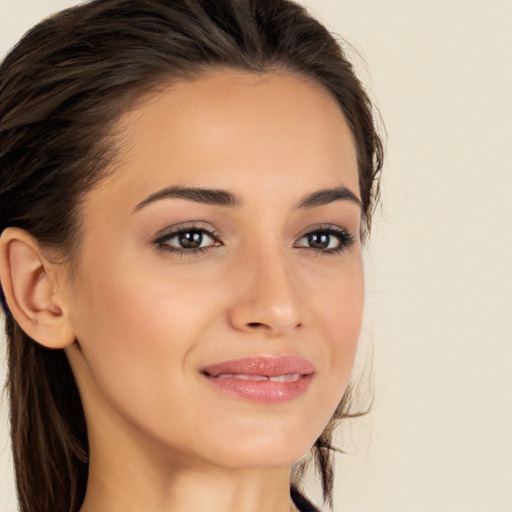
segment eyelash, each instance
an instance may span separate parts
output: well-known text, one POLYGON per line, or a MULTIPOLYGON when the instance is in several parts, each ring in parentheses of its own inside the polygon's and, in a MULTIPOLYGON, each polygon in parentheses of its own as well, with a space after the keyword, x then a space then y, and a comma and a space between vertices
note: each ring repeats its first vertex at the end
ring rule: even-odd
POLYGON ((219 240, 218 233, 201 227, 193 226, 185 226, 158 238, 152 243, 167 252, 174 254, 180 255, 183 257, 206 252, 209 248, 222 245, 219 240), (206 247, 190 248, 178 248, 170 246, 168 242, 173 238, 182 236, 188 233, 200 233, 204 236, 205 234, 214 240, 214 244, 206 247))
MULTIPOLYGON (((327 235, 331 237, 333 236, 337 238, 339 242, 339 246, 331 249, 323 249, 312 247, 303 247, 315 252, 316 254, 333 255, 339 254, 343 252, 355 242, 354 237, 345 229, 331 226, 321 227, 307 232, 300 236, 299 241, 316 234, 316 235, 320 234, 327 235)), ((294 243, 294 247, 302 247, 295 244, 298 242, 294 243)))
MULTIPOLYGON (((223 245, 219 239, 218 233, 201 227, 193 226, 186 226, 159 237, 152 244, 167 252, 178 255, 185 256, 191 256, 199 253, 203 253, 212 247, 217 247, 223 245), (171 246, 168 242, 174 238, 182 236, 191 233, 200 233, 202 236, 206 235, 212 239, 214 243, 205 247, 187 248, 179 248, 171 246)), ((342 253, 355 242, 353 237, 346 229, 329 226, 327 227, 320 227, 305 233, 294 243, 294 247, 308 249, 317 254, 330 255, 334 255, 342 253), (333 248, 317 248, 297 245, 302 239, 319 234, 337 237, 340 246, 333 248)))

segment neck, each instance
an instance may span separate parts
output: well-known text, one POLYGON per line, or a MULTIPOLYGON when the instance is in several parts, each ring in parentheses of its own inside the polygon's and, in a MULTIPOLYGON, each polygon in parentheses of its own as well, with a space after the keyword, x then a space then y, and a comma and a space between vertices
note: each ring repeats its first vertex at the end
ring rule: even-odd
POLYGON ((92 470, 85 500, 81 512, 113 512, 121 510, 125 512, 148 510, 155 512, 180 512, 193 510, 197 512, 260 512, 265 509, 277 512, 298 512, 290 497, 289 473, 285 470, 267 469, 269 470, 241 470, 229 472, 212 471, 208 472, 194 471, 181 472, 177 471, 170 477, 157 480, 140 470, 120 473, 99 476, 92 470))
POLYGON ((116 453, 110 452, 108 458, 97 456, 108 452, 102 450, 95 451, 92 443, 90 456, 89 475, 86 496, 80 512, 139 512, 144 509, 154 512, 181 512, 185 511, 206 512, 260 512, 265 509, 275 512, 298 512, 290 496, 290 467, 240 469, 214 466, 203 461, 192 461, 186 458, 161 456, 160 458, 152 456, 142 445, 136 454, 128 450, 116 453))

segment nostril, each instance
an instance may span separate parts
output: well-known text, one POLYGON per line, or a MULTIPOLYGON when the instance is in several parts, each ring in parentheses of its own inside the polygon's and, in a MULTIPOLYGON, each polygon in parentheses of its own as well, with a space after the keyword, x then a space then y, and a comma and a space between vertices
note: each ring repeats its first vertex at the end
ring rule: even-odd
POLYGON ((250 327, 256 328, 265 327, 265 324, 256 322, 253 322, 246 324, 250 327))

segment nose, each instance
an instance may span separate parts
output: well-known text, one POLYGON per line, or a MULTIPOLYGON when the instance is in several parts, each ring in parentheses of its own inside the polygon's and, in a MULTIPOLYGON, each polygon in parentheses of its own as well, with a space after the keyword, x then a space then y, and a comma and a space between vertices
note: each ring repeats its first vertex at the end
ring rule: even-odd
POLYGON ((247 332, 258 332, 274 337, 290 333, 300 328, 308 321, 309 315, 301 293, 301 288, 290 264, 283 255, 271 254, 265 255, 261 254, 256 258, 246 258, 236 273, 236 285, 237 291, 234 303, 228 312, 230 323, 235 329, 247 332))

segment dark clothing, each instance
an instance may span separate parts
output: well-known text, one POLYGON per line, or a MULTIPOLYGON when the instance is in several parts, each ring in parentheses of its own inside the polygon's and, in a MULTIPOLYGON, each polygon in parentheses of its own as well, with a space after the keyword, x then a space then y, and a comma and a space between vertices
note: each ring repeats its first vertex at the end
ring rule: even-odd
POLYGON ((305 496, 300 493, 296 487, 292 486, 290 490, 290 494, 293 501, 296 507, 302 512, 322 512, 317 508, 308 500, 307 500, 305 496))

